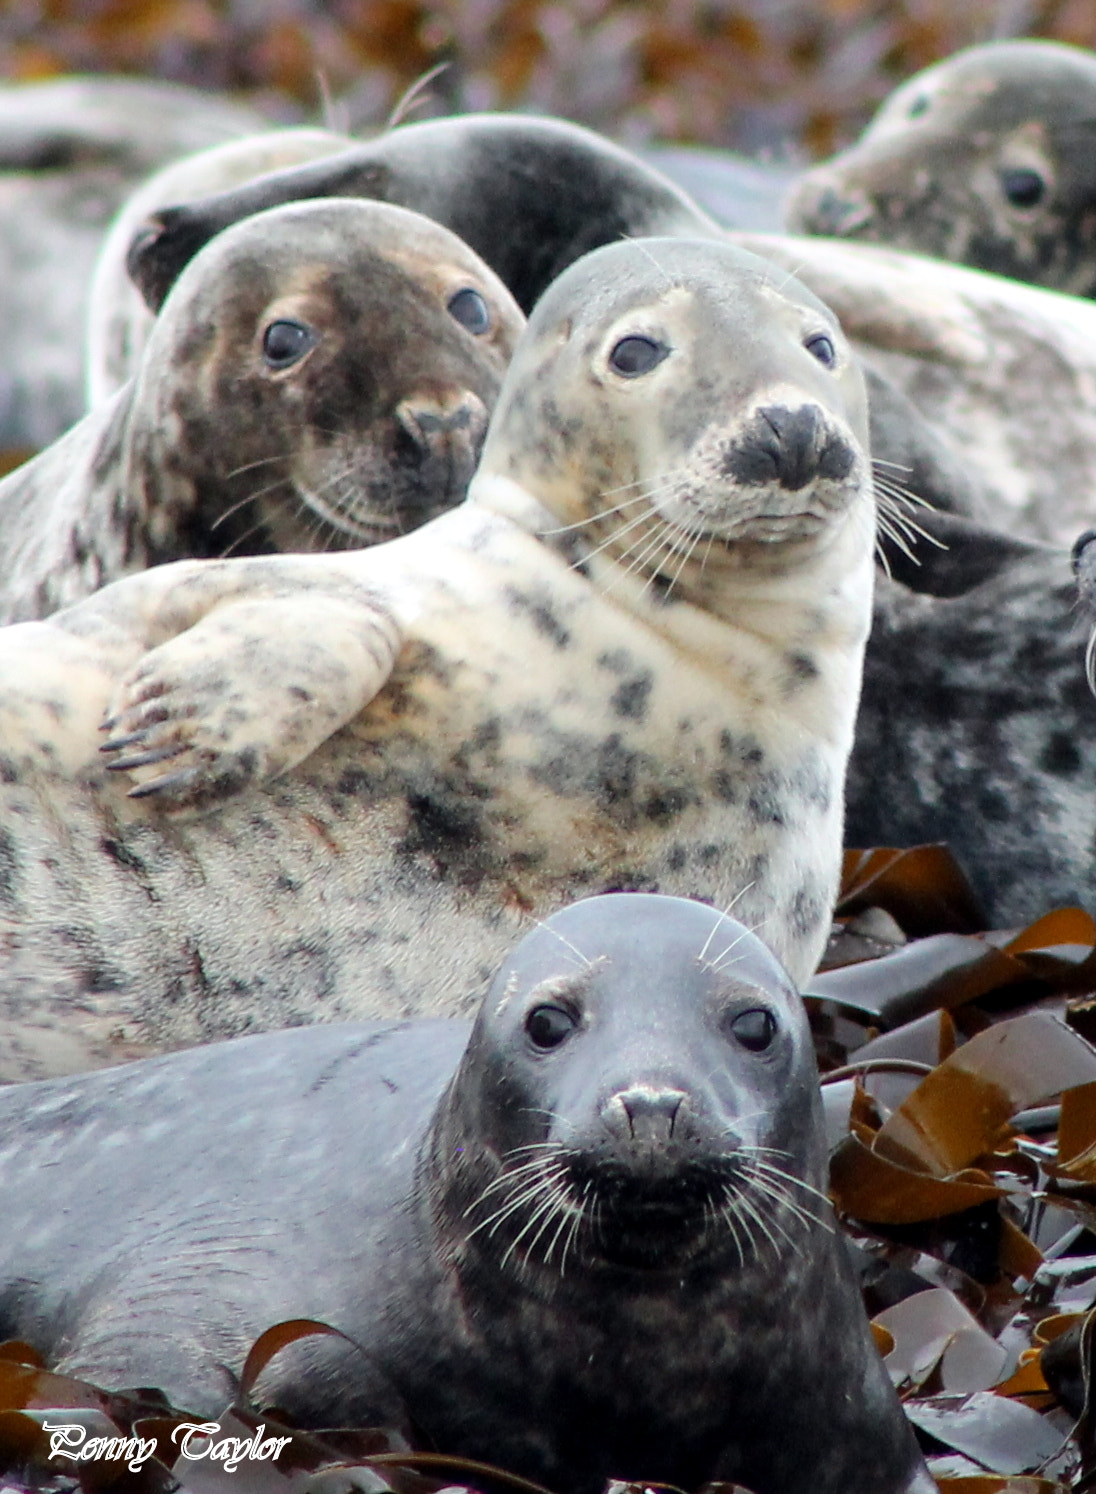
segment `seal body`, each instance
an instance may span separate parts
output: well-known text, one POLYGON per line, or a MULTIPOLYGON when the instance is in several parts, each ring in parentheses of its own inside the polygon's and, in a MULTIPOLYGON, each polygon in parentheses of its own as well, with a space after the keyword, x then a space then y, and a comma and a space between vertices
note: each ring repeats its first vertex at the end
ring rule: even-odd
POLYGON ((276 172, 233 190, 159 210, 135 237, 129 257, 130 272, 151 307, 156 310, 184 265, 212 236, 239 219, 273 205, 320 196, 362 196, 412 208, 452 229, 493 268, 526 312, 555 277, 587 251, 629 236, 676 234, 719 236, 719 226, 661 172, 593 131, 559 119, 502 113, 472 114, 406 124, 317 162, 276 172))
POLYGON ((459 1022, 278 1033, 0 1094, 0 1174, 7 1224, 0 1250, 0 1328, 36 1342, 60 1369, 104 1382, 156 1384, 187 1409, 215 1417, 230 1397, 251 1340, 273 1322, 306 1315, 339 1327, 363 1352, 317 1340, 266 1371, 260 1394, 311 1425, 372 1425, 395 1418, 419 1446, 488 1461, 552 1487, 596 1494, 610 1477, 693 1488, 711 1479, 745 1481, 760 1494, 886 1494, 932 1488, 878 1355, 824 1193, 825 1131, 804 1010, 782 969, 753 934, 710 908, 663 897, 621 895, 572 905, 521 941, 496 975, 471 1033, 459 1022), (96 1180, 120 1147, 130 1160, 107 1194, 96 1180))
POLYGON ((0 520, 6 540, 0 566, 0 616, 10 620, 45 615, 121 575, 180 557, 350 547, 401 534, 463 499, 474 470, 491 408, 524 319, 503 284, 456 237, 432 222, 387 204, 330 200, 292 205, 238 225, 192 263, 165 305, 133 381, 51 447, 0 482, 0 520))
POLYGON ((355 553, 182 563, 127 578, 74 608, 0 636, 7 981, 8 1073, 34 1071, 36 1043, 62 1039, 101 1063, 127 1041, 166 1046, 267 1026, 356 1016, 467 1011, 524 913, 548 914, 578 894, 629 888, 732 901, 801 979, 812 971, 827 935, 840 865, 842 790, 870 610, 874 521, 862 380, 831 313, 790 278, 728 244, 647 239, 594 252, 545 293, 507 374, 469 502, 400 539, 355 553))
POLYGON ((949 260, 1086 297, 1096 296, 1096 224, 1092 209, 1096 186, 1093 145, 1096 135, 1096 58, 1086 49, 1044 40, 996 41, 965 49, 909 79, 888 99, 858 143, 807 173, 792 191, 787 210, 788 223, 795 231, 868 240, 949 260))
POLYGON ((1079 613, 1068 551, 1023 542, 938 514, 929 523, 947 550, 920 545, 921 566, 907 564, 895 581, 879 578, 862 700, 847 786, 846 843, 853 845, 910 845, 946 840, 969 878, 993 928, 1023 926, 1056 906, 1096 907, 1096 704, 1085 682, 1085 615, 1079 613))

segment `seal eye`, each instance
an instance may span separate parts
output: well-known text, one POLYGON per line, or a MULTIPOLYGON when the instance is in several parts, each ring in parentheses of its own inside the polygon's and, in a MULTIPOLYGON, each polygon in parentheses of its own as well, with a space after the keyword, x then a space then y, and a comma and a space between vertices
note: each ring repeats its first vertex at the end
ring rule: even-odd
POLYGON ((650 338, 639 336, 629 336, 620 340, 614 347, 609 356, 610 367, 617 373, 626 378, 636 378, 648 373, 667 356, 669 349, 650 338))
POLYGON ((447 306, 450 315, 470 332, 476 335, 481 335, 489 330, 491 323, 489 311, 486 302, 479 292, 472 288, 465 288, 456 292, 450 299, 447 306))
POLYGON ((763 1008, 745 1011, 736 1016, 730 1025, 733 1036, 741 1045, 752 1052, 762 1052, 771 1045, 776 1035, 777 1023, 771 1012, 763 1008))
POLYGON ((578 1025, 575 1016, 565 1008, 554 1005, 537 1005, 525 1017, 525 1029, 534 1045, 543 1050, 553 1049, 561 1044, 578 1025))
POLYGON ((1024 209, 1034 207, 1043 199, 1046 189, 1046 184, 1041 174, 1033 169, 1016 169, 1001 170, 1000 177, 1002 189, 1008 201, 1014 206, 1024 209))
POLYGON ((270 323, 263 333, 262 348, 265 361, 272 369, 282 370, 292 366, 315 344, 316 338, 311 328, 296 321, 281 319, 270 323))
POLYGON ((836 352, 834 344, 830 337, 824 334, 819 334, 807 339, 804 346, 824 367, 831 368, 836 364, 836 352))
POLYGON ((907 115, 908 118, 916 118, 921 116, 928 110, 929 104, 929 96, 926 94, 919 94, 913 99, 908 108, 907 115))

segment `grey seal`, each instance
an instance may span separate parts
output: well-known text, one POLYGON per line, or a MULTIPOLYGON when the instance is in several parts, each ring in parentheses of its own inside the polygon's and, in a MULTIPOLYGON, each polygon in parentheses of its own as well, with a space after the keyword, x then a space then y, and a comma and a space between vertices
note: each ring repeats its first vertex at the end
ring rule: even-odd
POLYGON ((1091 209, 1096 191, 1093 144, 1096 139, 1096 57, 1088 50, 1048 40, 1001 40, 967 48, 909 79, 886 101, 858 143, 805 174, 789 196, 785 217, 795 231, 876 241, 1087 297, 1096 296, 1096 223, 1091 209))
POLYGON ((719 236, 719 225, 656 168, 592 130, 555 118, 502 113, 472 114, 405 124, 314 163, 272 173, 235 189, 163 208, 136 234, 128 257, 129 270, 151 309, 156 310, 184 265, 212 236, 240 218, 276 204, 319 196, 363 196, 403 205, 441 222, 465 240, 505 282, 526 314, 550 282, 585 252, 627 236, 662 235, 719 236))
MULTIPOLYGON (((1085 645, 1089 614, 1079 608, 1069 551, 1025 541, 952 516, 934 515, 922 520, 947 549, 918 545, 919 566, 892 550, 893 579, 879 578, 855 740, 846 791, 848 845, 913 845, 946 840, 978 894, 990 928, 1022 927, 1057 906, 1096 907, 1096 703, 1085 681, 1085 645)), ((1083 582, 1089 547, 1082 547, 1077 561, 1083 582)))
POLYGON ((474 1024, 345 1025, 240 1039, 96 1074, 11 1089, 0 1095, 0 1183, 7 1221, 0 1249, 0 1332, 33 1341, 60 1370, 110 1384, 156 1384, 186 1410, 215 1417, 229 1399, 251 1340, 275 1321, 308 1316, 335 1326, 356 1343, 275 1358, 261 1385, 262 1398, 314 1426, 397 1422, 417 1445, 493 1463, 553 1488, 597 1494, 609 1478, 693 1488, 712 1479, 745 1482, 758 1494, 895 1494, 933 1489, 878 1353, 824 1192, 826 1144, 806 1013, 785 973, 755 935, 707 906, 659 896, 628 894, 590 899, 561 911, 521 941, 497 971, 474 1024))
POLYGON ((592 891, 651 890, 735 903, 800 980, 811 973, 827 937, 840 866, 842 790, 871 605, 875 524, 863 382, 833 315, 790 277, 725 242, 653 239, 607 246, 574 265, 541 298, 506 376, 468 502, 401 538, 357 552, 176 563, 128 577, 68 610, 0 633, 0 804, 8 1076, 36 1060, 10 1030, 72 1044, 78 1066, 111 1057, 128 1040, 164 1047, 289 1022, 466 1010, 521 919, 592 891))
POLYGON ((9 621, 45 615, 132 571, 179 558, 349 548, 401 534, 463 499, 476 464, 493 402, 525 320, 503 284, 457 237, 428 219, 385 203, 335 199, 285 206, 235 225, 192 262, 165 303, 133 380, 52 446, 0 482, 0 618, 9 621))

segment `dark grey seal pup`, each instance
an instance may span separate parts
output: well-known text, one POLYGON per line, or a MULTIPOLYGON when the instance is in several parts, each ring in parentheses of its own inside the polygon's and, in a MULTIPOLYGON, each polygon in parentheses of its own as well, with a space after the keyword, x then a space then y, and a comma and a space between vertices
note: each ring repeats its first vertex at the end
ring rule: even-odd
POLYGON ((824 1128, 810 1037, 800 999, 777 961, 745 927, 699 903, 637 893, 590 899, 563 910, 520 942, 496 973, 470 1035, 464 1022, 298 1029, 0 1093, 0 1188, 6 1221, 0 1251, 0 1332, 35 1342, 58 1369, 112 1385, 154 1384, 201 1417, 224 1409, 252 1339, 276 1321, 305 1316, 335 1325, 363 1350, 272 1361, 261 1397, 315 1426, 396 1421, 417 1445, 487 1461, 570 1494, 598 1494, 609 1477, 693 1488, 711 1479, 745 1482, 758 1494, 906 1494, 933 1489, 872 1338, 825 1194, 824 1128))
POLYGON ((1096 293, 1096 55, 1052 40, 994 41, 964 50, 909 79, 888 99, 858 143, 807 173, 789 196, 788 225, 797 231, 880 242, 1087 297, 1096 293))
POLYGON ((126 574, 179 558, 347 549, 402 535, 462 500, 478 460, 489 416, 525 319, 503 284, 459 238, 429 219, 381 202, 334 199, 291 204, 244 221, 217 238, 188 266, 165 303, 132 381, 45 451, 0 482, 0 621, 41 617, 126 574))

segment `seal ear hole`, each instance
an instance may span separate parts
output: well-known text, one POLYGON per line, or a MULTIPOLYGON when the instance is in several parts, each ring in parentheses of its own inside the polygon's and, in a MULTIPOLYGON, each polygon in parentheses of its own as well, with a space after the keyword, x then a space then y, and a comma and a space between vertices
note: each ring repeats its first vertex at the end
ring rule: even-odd
POLYGON ((822 365, 828 368, 833 368, 838 360, 835 345, 832 339, 826 334, 816 334, 805 341, 804 346, 822 365))
POLYGON ((1029 168, 1013 168, 1002 170, 998 175, 1005 197, 1012 206, 1023 209, 1029 209, 1038 205, 1043 199, 1046 193, 1046 181, 1039 171, 1029 168))
POLYGON ((740 1045, 751 1052, 763 1052, 771 1046, 776 1037, 778 1028, 776 1019, 772 1012, 765 1008, 754 1008, 739 1013, 733 1017, 729 1024, 731 1034, 740 1045))
POLYGON ((608 362, 613 371, 625 378, 638 378, 649 372, 665 359, 669 351, 668 347, 648 337, 634 335, 623 338, 616 343, 609 355, 608 362))
POLYGON ((535 1047, 543 1051, 551 1050, 561 1045, 579 1025, 576 1014, 568 1008, 554 1004, 542 1003, 532 1008, 526 1015, 524 1023, 526 1033, 535 1047))
POLYGON ((265 328, 262 339, 262 349, 264 360, 270 368, 279 371, 289 368, 299 361, 316 343, 317 337, 313 329, 303 323, 289 319, 276 319, 265 328))
POLYGON ((491 319, 487 304, 482 295, 474 288, 466 287, 456 292, 447 303, 447 310, 452 317, 474 335, 481 335, 490 329, 491 319))

